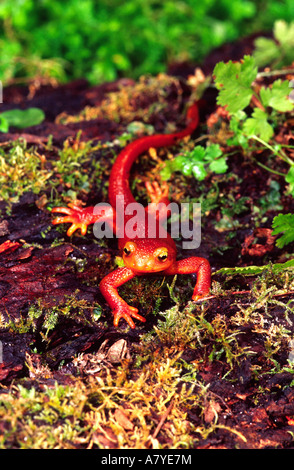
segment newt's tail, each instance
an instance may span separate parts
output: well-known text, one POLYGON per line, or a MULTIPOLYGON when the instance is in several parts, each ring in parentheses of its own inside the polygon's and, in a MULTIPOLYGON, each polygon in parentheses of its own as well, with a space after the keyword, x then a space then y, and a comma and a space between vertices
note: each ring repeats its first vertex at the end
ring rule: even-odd
POLYGON ((199 110, 198 105, 199 104, 195 103, 189 107, 187 111, 186 124, 187 122, 187 128, 191 129, 192 131, 196 129, 199 123, 199 110))
POLYGON ((198 104, 196 103, 189 107, 187 112, 186 127, 181 131, 169 134, 159 134, 142 137, 128 144, 119 154, 114 164, 110 175, 109 184, 109 200, 112 206, 114 207, 116 203, 116 196, 123 195, 124 199, 126 205, 134 201, 128 182, 130 169, 133 163, 140 154, 152 147, 156 148, 174 145, 179 140, 191 134, 198 127, 199 119, 198 104))

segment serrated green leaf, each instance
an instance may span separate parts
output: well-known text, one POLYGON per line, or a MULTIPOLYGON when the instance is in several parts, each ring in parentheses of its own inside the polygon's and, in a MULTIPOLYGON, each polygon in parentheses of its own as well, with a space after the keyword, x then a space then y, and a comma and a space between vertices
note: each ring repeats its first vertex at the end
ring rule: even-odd
POLYGON ((234 63, 230 61, 226 64, 222 62, 218 63, 215 67, 213 73, 215 77, 215 83, 219 93, 216 102, 222 106, 227 106, 228 111, 232 114, 238 113, 239 112, 249 105, 253 92, 251 85, 257 74, 257 69, 254 58, 251 56, 244 56, 243 61, 241 62, 234 63))
POLYGON ((195 161, 203 161, 205 157, 207 151, 208 150, 203 147, 199 145, 197 147, 196 145, 192 151, 187 153, 187 156, 195 161))
POLYGON ((257 69, 254 58, 252 56, 246 55, 241 62, 234 62, 230 61, 226 63, 220 61, 215 67, 213 73, 215 77, 215 82, 218 89, 229 86, 232 80, 237 81, 243 86, 250 87, 252 83, 255 79, 257 74, 257 69))
POLYGON ((283 232, 283 235, 276 241, 276 245, 280 248, 282 248, 286 245, 294 241, 294 214, 280 214, 274 218, 272 224, 273 230, 272 234, 277 235, 283 232))
POLYGON ((290 88, 290 84, 288 80, 282 81, 281 79, 277 79, 273 84, 271 88, 261 88, 260 93, 262 104, 266 107, 270 106, 274 109, 281 112, 285 112, 290 111, 294 109, 294 104, 289 100, 290 88))
POLYGON ((244 123, 243 128, 244 133, 249 137, 256 135, 266 142, 268 142, 274 133, 272 126, 268 123, 267 119, 267 115, 264 111, 259 108, 254 108, 252 115, 252 117, 247 119, 244 123))
POLYGON ((272 226, 275 230, 271 234, 275 235, 291 227, 294 229, 294 214, 278 214, 280 215, 274 217, 272 224, 272 226))
POLYGON ((240 69, 238 73, 237 79, 245 86, 251 86, 253 81, 255 80, 258 72, 258 69, 256 65, 254 57, 246 54, 240 64, 240 69))
POLYGON ((220 144, 212 144, 208 146, 207 147, 205 153, 205 161, 213 161, 215 160, 222 155, 222 151, 219 145, 220 144))
POLYGON ((284 65, 290 65, 294 59, 294 21, 288 24, 283 20, 277 20, 274 25, 274 39, 270 39, 261 37, 255 40, 255 44, 256 50, 252 53, 258 66, 261 67, 272 64, 276 69, 284 65))
POLYGON ((220 90, 223 86, 226 86, 230 79, 236 72, 236 68, 235 64, 231 61, 225 63, 222 61, 216 64, 213 71, 213 74, 215 78, 215 82, 216 88, 220 90))
POLYGON ((292 260, 289 260, 284 263, 277 263, 273 265, 273 271, 276 272, 280 272, 287 269, 291 269, 291 271, 294 267, 294 259, 290 259, 292 260))
POLYGON ((249 276, 261 274, 265 271, 270 270, 275 273, 279 273, 288 269, 292 270, 294 267, 294 258, 284 263, 279 263, 271 264, 260 266, 253 266, 255 265, 250 266, 230 268, 222 268, 215 272, 214 275, 224 275, 231 276, 238 275, 249 276))
POLYGON ((261 67, 271 63, 280 56, 280 49, 278 44, 272 39, 261 37, 255 40, 255 51, 253 52, 253 56, 255 59, 257 65, 261 67))
POLYGON ((241 109, 243 109, 249 105, 253 93, 251 89, 242 87, 238 84, 232 80, 232 82, 229 88, 225 88, 221 89, 218 95, 217 100, 217 104, 222 106, 226 106, 229 113, 233 114, 238 112, 241 109))
POLYGON ((273 30, 274 36, 281 44, 286 44, 287 46, 291 45, 294 46, 294 22, 289 23, 285 23, 287 22, 283 20, 279 20, 275 21, 273 30))
POLYGON ((239 275, 248 276, 261 274, 267 267, 268 266, 246 266, 244 267, 226 268, 222 268, 218 270, 215 274, 220 275, 225 275, 230 276, 239 275))

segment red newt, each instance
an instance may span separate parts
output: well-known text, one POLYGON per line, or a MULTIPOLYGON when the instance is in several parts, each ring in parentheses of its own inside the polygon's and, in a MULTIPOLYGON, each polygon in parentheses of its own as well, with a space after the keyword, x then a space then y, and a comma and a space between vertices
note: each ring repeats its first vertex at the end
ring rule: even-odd
MULTIPOLYGON (((119 248, 122 254, 125 267, 119 268, 105 276, 100 283, 100 290, 111 308, 114 316, 114 326, 118 326, 120 319, 124 318, 132 329, 136 327, 133 319, 145 322, 145 318, 138 314, 138 309, 127 304, 120 296, 117 289, 122 285, 134 277, 152 273, 160 273, 167 275, 197 273, 197 281, 191 299, 195 301, 207 297, 209 293, 211 281, 211 272, 210 265, 207 259, 195 256, 176 261, 176 246, 174 241, 168 233, 161 230, 159 235, 159 225, 162 221, 162 215, 160 210, 154 211, 154 205, 150 204, 143 212, 138 211, 139 216, 136 220, 135 235, 130 237, 125 229, 118 239, 119 248), (156 231, 153 237, 148 236, 148 225, 152 220, 156 226, 156 231)), ((78 228, 85 236, 88 224, 93 224, 98 221, 108 223, 117 235, 118 231, 125 228, 130 221, 137 203, 132 195, 129 184, 129 176, 131 167, 138 156, 149 149, 174 145, 181 139, 191 134, 196 128, 199 122, 198 105, 194 104, 188 109, 186 128, 181 131, 169 134, 160 134, 139 138, 125 147, 118 156, 112 168, 109 181, 109 198, 110 204, 99 204, 99 211, 93 207, 82 208, 72 203, 65 207, 55 207, 51 211, 63 214, 53 220, 53 224, 72 223, 66 234, 70 237, 78 228), (118 222, 122 209, 124 217, 124 227, 120 227, 118 222), (116 212, 118 198, 121 202, 120 210, 116 212), (132 211, 128 210, 132 203, 132 211)), ((152 183, 146 182, 146 189, 153 203, 163 203, 163 207, 167 207, 169 203, 167 183, 161 189, 157 182, 152 183)))

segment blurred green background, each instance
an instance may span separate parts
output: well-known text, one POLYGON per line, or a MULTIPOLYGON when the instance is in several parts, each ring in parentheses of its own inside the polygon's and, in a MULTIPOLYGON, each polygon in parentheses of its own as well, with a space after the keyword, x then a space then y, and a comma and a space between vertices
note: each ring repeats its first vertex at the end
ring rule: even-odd
POLYGON ((284 19, 289 22, 294 19, 294 0, 288 0, 147 0, 70 0, 66 1, 50 0, 0 0, 0 79, 5 84, 21 81, 22 77, 32 77, 37 75, 53 77, 61 81, 84 77, 94 84, 110 81, 122 76, 137 78, 143 74, 154 74, 166 70, 167 64, 177 61, 200 61, 210 50, 225 43, 255 32, 271 31, 275 20, 284 19))

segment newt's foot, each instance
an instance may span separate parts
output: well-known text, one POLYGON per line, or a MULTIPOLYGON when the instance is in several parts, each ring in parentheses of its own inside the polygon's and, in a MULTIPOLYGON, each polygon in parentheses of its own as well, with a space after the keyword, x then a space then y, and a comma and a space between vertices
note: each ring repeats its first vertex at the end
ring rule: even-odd
POLYGON ((60 216, 56 218, 52 221, 53 226, 54 225, 65 223, 69 223, 68 222, 72 224, 68 230, 66 235, 71 236, 76 230, 80 229, 82 235, 85 235, 87 231, 87 226, 92 223, 93 215, 93 208, 82 208, 74 203, 70 203, 67 207, 54 207, 52 210, 53 213, 61 213, 66 215, 64 216, 60 216))
POLYGON ((193 294, 192 299, 193 301, 206 300, 210 298, 211 297, 209 291, 208 293, 200 294, 193 294))
POLYGON ((128 305, 129 304, 123 304, 125 305, 121 305, 113 311, 114 316, 114 320, 113 323, 115 327, 117 327, 121 318, 124 318, 131 328, 134 329, 135 327, 136 326, 131 317, 132 317, 140 321, 145 322, 146 320, 145 318, 138 314, 138 309, 135 308, 128 305))
POLYGON ((149 182, 146 182, 145 184, 147 191, 152 203, 158 203, 166 200, 168 197, 169 188, 167 183, 165 182, 160 186, 155 180, 153 183, 149 182))

